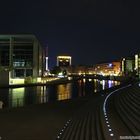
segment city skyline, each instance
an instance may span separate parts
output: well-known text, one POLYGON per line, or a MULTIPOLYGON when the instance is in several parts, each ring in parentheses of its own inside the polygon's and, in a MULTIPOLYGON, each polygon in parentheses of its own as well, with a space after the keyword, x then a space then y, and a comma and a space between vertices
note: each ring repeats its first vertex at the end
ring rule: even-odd
POLYGON ((113 1, 113 2, 109 0, 105 1, 85 1, 79 2, 78 0, 65 2, 64 0, 60 1, 52 1, 48 0, 47 2, 36 1, 24 1, 20 2, 15 0, 16 1, 8 2, 4 1, 0 4, 2 6, 0 10, 1 14, 1 26, 0 30, 1 34, 14 34, 18 33, 21 34, 26 33, 35 34, 40 41, 43 46, 49 48, 49 59, 51 64, 50 67, 56 65, 56 56, 67 53, 69 55, 73 57, 73 64, 77 65, 78 64, 88 65, 97 63, 104 60, 109 61, 137 53, 139 52, 139 48, 140 44, 139 35, 140 30, 139 23, 140 23, 138 18, 140 11, 138 5, 140 4, 137 2, 133 2, 129 0, 125 1, 113 1))

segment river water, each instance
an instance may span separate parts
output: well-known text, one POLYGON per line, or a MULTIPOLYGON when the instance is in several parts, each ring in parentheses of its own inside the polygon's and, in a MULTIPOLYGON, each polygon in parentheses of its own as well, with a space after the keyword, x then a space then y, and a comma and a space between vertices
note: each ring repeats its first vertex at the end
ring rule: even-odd
POLYGON ((5 108, 9 108, 26 106, 32 104, 39 104, 48 102, 52 102, 57 100, 61 100, 72 99, 91 94, 99 94, 98 90, 99 91, 104 90, 104 89, 112 87, 116 85, 119 85, 120 83, 116 81, 106 80, 102 80, 102 81, 95 79, 85 79, 77 81, 70 83, 56 85, 44 86, 27 87, 15 88, 0 89, 0 102, 1 100, 4 104, 3 107, 5 108))

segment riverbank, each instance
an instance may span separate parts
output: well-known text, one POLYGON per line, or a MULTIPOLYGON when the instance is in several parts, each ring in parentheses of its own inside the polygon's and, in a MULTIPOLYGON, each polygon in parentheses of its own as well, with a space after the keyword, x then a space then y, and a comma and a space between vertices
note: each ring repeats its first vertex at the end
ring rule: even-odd
MULTIPOLYGON (((93 114, 95 113, 97 109, 96 106, 101 104, 102 99, 109 93, 113 90, 121 86, 122 85, 118 85, 118 86, 107 89, 103 91, 97 92, 96 93, 92 92, 92 94, 88 94, 88 96, 80 97, 76 99, 65 100, 61 101, 56 101, 42 104, 25 106, 20 108, 13 108, 9 109, 7 108, 0 110, 0 126, 1 124, 0 131, 0 137, 2 137, 2 139, 9 140, 13 140, 17 139, 24 140, 55 140, 57 135, 63 127, 65 123, 75 115, 76 117, 77 112, 80 110, 88 111, 88 109, 91 108, 93 114), (87 106, 88 103, 90 103, 90 105, 87 106), (86 105, 88 108, 85 108, 86 105), (93 107, 94 109, 93 111, 92 109, 93 107)), ((79 117, 84 115, 82 113, 79 117)), ((61 81, 64 82, 66 81, 61 81)))
POLYGON ((7 109, 0 110, 0 137, 2 137, 2 140, 16 140, 14 139, 21 140, 55 140, 58 132, 59 132, 60 128, 62 128, 65 123, 73 114, 83 106, 87 102, 87 98, 78 98, 80 99, 62 101, 37 105, 33 105, 26 107, 7 109))
POLYGON ((94 99, 93 102, 92 106, 95 106, 97 102, 98 103, 100 103, 100 98, 103 98, 106 94, 113 90, 117 88, 118 87, 113 87, 113 88, 102 91, 89 96, 81 97, 80 97, 76 99, 59 101, 52 102, 43 104, 33 105, 23 107, 19 108, 6 109, 0 110, 0 126, 1 124, 0 131, 0 136, 5 140, 13 140, 17 139, 24 140, 55 140, 58 133, 63 127, 67 120, 71 119, 79 110, 83 109, 86 104, 91 100, 94 99))
POLYGON ((0 88, 13 88, 26 87, 39 86, 47 86, 57 84, 61 84, 66 83, 73 82, 73 80, 69 80, 68 78, 62 78, 60 79, 55 80, 51 81, 48 81, 44 83, 32 83, 20 84, 6 85, 0 85, 0 88))

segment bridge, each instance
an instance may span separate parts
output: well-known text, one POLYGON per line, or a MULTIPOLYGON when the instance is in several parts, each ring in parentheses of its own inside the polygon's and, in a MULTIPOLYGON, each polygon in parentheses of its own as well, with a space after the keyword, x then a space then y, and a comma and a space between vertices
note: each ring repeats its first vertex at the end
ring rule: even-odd
POLYGON ((81 79, 85 78, 89 79, 93 79, 106 80, 110 80, 123 81, 131 79, 129 78, 131 77, 117 76, 105 76, 94 74, 84 74, 80 75, 76 74, 71 74, 69 75, 68 76, 68 77, 72 77, 74 79, 79 79, 77 78, 81 79))

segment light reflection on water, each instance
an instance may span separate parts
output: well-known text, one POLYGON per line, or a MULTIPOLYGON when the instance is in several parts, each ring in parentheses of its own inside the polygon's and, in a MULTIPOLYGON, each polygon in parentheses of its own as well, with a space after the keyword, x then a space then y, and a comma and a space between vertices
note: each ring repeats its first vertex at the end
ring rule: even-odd
POLYGON ((9 89, 9 97, 11 98, 8 98, 13 100, 12 101, 11 103, 10 100, 9 101, 11 105, 9 106, 14 107, 20 106, 19 107, 24 105, 24 98, 25 92, 25 88, 16 88, 14 89, 9 89))
POLYGON ((10 108, 15 107, 19 107, 32 104, 39 104, 53 101, 58 100, 62 100, 71 99, 87 95, 92 94, 94 94, 99 91, 108 88, 112 87, 112 86, 120 84, 120 83, 116 81, 106 80, 102 80, 102 81, 95 79, 82 79, 84 80, 75 81, 72 83, 62 84, 56 85, 52 85, 47 87, 45 86, 27 87, 20 88, 6 89, 0 89, 0 101, 3 101, 4 103, 4 107, 8 107, 10 108))
POLYGON ((57 89, 57 99, 60 100, 70 99, 71 97, 72 87, 71 83, 67 83, 69 84, 60 84, 57 89))

